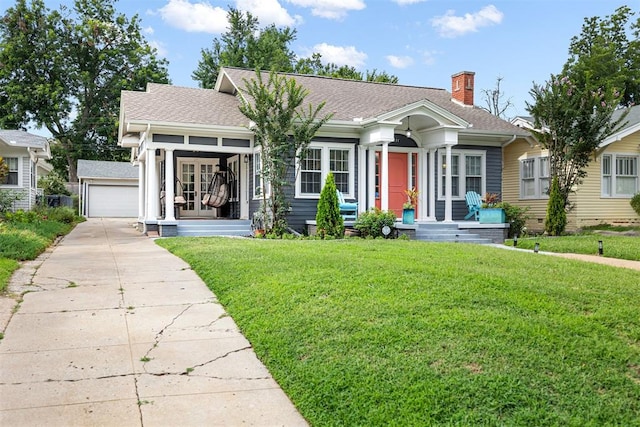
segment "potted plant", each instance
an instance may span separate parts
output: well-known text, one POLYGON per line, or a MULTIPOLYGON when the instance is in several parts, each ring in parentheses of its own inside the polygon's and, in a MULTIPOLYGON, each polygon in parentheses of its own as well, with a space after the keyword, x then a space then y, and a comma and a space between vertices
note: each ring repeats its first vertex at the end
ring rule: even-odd
POLYGON ((417 206, 418 201, 419 191, 415 187, 405 190, 404 192, 407 197, 407 201, 403 205, 403 224, 414 224, 415 218, 415 210, 417 206))
POLYGON ((483 203, 479 212, 479 223, 486 224, 499 224, 505 222, 505 214, 504 209, 497 207, 497 206, 500 201, 500 195, 496 193, 486 193, 483 199, 483 203))

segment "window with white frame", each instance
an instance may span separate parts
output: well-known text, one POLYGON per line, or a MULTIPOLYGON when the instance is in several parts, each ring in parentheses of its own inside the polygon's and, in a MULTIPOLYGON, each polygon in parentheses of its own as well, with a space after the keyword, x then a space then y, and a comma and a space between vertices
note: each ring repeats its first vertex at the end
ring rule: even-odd
POLYGON ((602 168, 601 193, 603 197, 631 197, 639 191, 638 178, 638 156, 626 154, 606 154, 601 157, 602 168))
POLYGON ((299 173, 296 188, 297 197, 303 197, 315 198, 319 196, 329 171, 333 173, 337 189, 348 197, 352 196, 354 184, 354 150, 352 146, 327 145, 313 144, 307 149, 305 158, 298 163, 299 173))
POLYGON ((254 198, 259 198, 263 196, 263 190, 265 190, 267 195, 269 194, 270 188, 269 183, 265 183, 262 176, 262 157, 260 152, 255 152, 253 158, 253 167, 254 189, 254 198))
POLYGON ((486 159, 485 152, 476 151, 472 152, 452 151, 451 160, 451 165, 446 165, 446 153, 441 151, 441 155, 439 156, 441 173, 439 199, 444 199, 446 188, 446 169, 451 168, 452 183, 451 187, 453 199, 463 199, 467 191, 474 191, 481 195, 485 193, 486 180, 485 176, 486 164, 486 159))
POLYGON ((0 184, 16 186, 19 184, 19 178, 18 157, 5 157, 3 160, 6 165, 7 165, 8 169, 8 174, 4 178, 0 184))
POLYGON ((545 156, 543 157, 534 157, 521 160, 520 165, 520 198, 525 199, 539 199, 548 198, 550 170, 549 165, 549 158, 545 156))

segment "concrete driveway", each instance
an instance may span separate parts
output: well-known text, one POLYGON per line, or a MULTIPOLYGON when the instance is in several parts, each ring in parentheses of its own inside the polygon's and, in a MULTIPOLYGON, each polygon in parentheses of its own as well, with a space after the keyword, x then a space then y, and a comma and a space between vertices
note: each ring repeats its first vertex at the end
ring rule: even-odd
POLYGON ((141 426, 262 425, 307 425, 304 420, 254 353, 251 346, 205 285, 186 263, 156 245, 133 228, 131 220, 91 219, 79 225, 52 250, 20 269, 12 279, 9 291, 21 294, 27 291, 17 311, 11 316, 0 344, 0 426, 65 425, 141 426))

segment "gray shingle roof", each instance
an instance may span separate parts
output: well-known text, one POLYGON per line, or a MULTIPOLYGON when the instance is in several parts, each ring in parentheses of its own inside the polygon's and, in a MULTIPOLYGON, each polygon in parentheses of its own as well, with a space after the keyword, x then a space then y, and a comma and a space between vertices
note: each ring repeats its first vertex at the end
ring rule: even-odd
MULTIPOLYGON (((376 83, 361 81, 336 79, 309 75, 283 74, 294 79, 310 92, 305 101, 317 107, 321 102, 327 102, 321 114, 333 113, 332 120, 343 121, 351 121, 355 118, 372 119, 424 100, 428 101, 473 125, 473 131, 507 134, 529 135, 526 131, 489 113, 482 108, 463 106, 451 100, 452 94, 443 89, 376 83)), ((234 93, 219 92, 215 90, 179 87, 152 83, 147 86, 147 92, 122 91, 122 103, 124 111, 124 122, 135 121, 165 122, 246 127, 249 120, 238 110, 239 102, 234 93)), ((255 77, 255 71, 246 69, 223 67, 220 74, 228 77, 237 89, 244 86, 244 79, 250 80, 255 77)), ((264 73, 266 81, 269 74, 264 73)))
POLYGON ((20 130, 0 130, 0 140, 9 146, 27 147, 45 149, 47 144, 48 139, 45 137, 36 135, 20 130))
POLYGON ((117 162, 105 161, 87 160, 79 159, 77 165, 77 173, 78 177, 83 179, 90 178, 126 179, 138 179, 138 166, 134 166, 128 162, 117 162))
MULTIPOLYGON (((636 105, 628 109, 628 113, 623 121, 624 125, 615 133, 621 132, 627 129, 640 124, 640 105, 636 105)), ((618 119, 626 110, 626 109, 615 110, 612 116, 612 120, 618 119)))

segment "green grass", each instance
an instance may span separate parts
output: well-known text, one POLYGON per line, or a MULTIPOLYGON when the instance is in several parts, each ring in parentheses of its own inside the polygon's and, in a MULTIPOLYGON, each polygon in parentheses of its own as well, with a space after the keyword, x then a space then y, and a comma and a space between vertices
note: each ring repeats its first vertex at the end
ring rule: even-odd
MULTIPOLYGON (((542 236, 529 238, 522 238, 518 239, 517 247, 524 249, 533 249, 536 242, 540 243, 540 251, 544 251, 562 253, 574 253, 596 255, 598 254, 598 242, 600 239, 603 243, 603 255, 608 257, 640 261, 640 237, 636 236, 615 236, 596 234, 582 234, 580 235, 554 237, 546 237, 542 236)), ((504 243, 512 247, 514 241, 510 240, 504 243)))
POLYGON ((470 245, 430 244, 422 242, 348 239, 341 241, 286 241, 201 238, 158 239, 157 243, 184 258, 214 291, 281 386, 312 425, 640 425, 640 287, 638 272, 563 259, 470 245))
POLYGON ((9 280, 13 272, 19 267, 19 263, 15 260, 7 259, 0 258, 0 292, 3 292, 6 288, 9 280))

